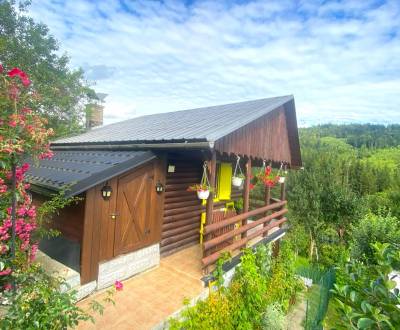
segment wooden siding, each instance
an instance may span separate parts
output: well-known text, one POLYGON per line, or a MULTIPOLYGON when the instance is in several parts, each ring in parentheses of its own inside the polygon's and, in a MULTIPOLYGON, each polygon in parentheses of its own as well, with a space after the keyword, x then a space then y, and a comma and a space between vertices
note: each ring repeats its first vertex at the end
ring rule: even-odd
POLYGON ((202 164, 201 160, 197 160, 180 158, 170 158, 167 163, 175 166, 175 173, 166 173, 166 184, 163 221, 161 239, 161 253, 164 255, 185 246, 199 242, 200 216, 203 209, 200 201, 194 192, 187 192, 187 187, 200 182, 202 173, 202 164))
MULTIPOLYGON (((168 164, 175 165, 175 173, 166 173, 166 187, 164 207, 164 213, 161 238, 161 251, 162 255, 167 255, 172 253, 189 245, 199 243, 201 213, 206 211, 206 208, 197 197, 195 193, 189 192, 186 190, 189 186, 200 182, 202 174, 202 160, 189 158, 180 157, 178 158, 170 158, 168 164)), ((232 187, 231 200, 236 200, 242 197, 242 192, 235 187, 232 187)), ((222 201, 220 202, 215 202, 213 206, 213 210, 218 210, 230 201, 222 201)))
POLYGON ((230 155, 234 154, 244 156, 261 159, 271 160, 277 162, 282 162, 292 163, 291 150, 289 143, 289 137, 287 125, 285 108, 281 107, 276 110, 262 117, 258 120, 244 126, 215 142, 215 149, 222 153, 230 155))

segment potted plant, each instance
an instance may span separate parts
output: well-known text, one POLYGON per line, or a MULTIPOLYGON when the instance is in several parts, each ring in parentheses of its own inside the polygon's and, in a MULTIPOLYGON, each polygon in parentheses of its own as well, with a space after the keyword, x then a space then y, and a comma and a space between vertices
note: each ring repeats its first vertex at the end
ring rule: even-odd
POLYGON ((264 171, 261 171, 257 176, 259 180, 263 182, 265 186, 272 187, 270 188, 274 187, 277 182, 280 182, 280 177, 279 175, 275 175, 272 173, 272 169, 271 166, 267 166, 264 171))
POLYGON ((239 174, 232 176, 232 185, 236 187, 238 187, 242 186, 243 182, 243 181, 245 177, 243 174, 239 174))
POLYGON ((187 191, 196 192, 199 199, 204 200, 208 199, 211 189, 207 184, 194 184, 196 185, 189 186, 187 189, 187 191))

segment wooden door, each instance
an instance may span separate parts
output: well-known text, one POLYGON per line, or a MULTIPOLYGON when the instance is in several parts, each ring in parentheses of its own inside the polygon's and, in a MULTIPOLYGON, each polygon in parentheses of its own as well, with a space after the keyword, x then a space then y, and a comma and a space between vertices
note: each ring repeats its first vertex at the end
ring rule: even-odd
POLYGON ((114 246, 114 256, 133 251, 156 242, 160 240, 160 205, 157 205, 162 201, 159 199, 155 190, 155 171, 154 164, 151 164, 136 170, 132 173, 119 178, 118 185, 116 212, 116 220, 114 246))

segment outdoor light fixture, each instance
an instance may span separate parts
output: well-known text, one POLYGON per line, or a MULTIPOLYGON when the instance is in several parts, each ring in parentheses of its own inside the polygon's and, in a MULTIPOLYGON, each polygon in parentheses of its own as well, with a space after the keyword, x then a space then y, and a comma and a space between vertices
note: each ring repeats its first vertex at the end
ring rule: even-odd
POLYGON ((158 193, 162 193, 164 191, 164 187, 162 183, 159 181, 158 181, 155 187, 156 187, 156 192, 158 193))
POLYGON ((112 192, 112 190, 111 186, 108 185, 108 183, 106 183, 105 186, 102 187, 101 192, 102 196, 104 200, 109 200, 111 196, 112 192))

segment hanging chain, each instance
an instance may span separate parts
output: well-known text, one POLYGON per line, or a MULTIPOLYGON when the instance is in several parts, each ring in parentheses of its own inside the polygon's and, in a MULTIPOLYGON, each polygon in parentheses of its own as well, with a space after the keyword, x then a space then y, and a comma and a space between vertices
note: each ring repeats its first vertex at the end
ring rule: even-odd
POLYGON ((210 185, 207 172, 207 162, 205 161, 203 165, 203 173, 201 181, 202 186, 203 184, 207 186, 208 187, 210 187, 210 185))
POLYGON ((237 159, 235 168, 233 176, 235 177, 237 173, 237 169, 239 168, 240 173, 243 177, 243 173, 242 170, 240 166, 240 156, 237 156, 237 159))

